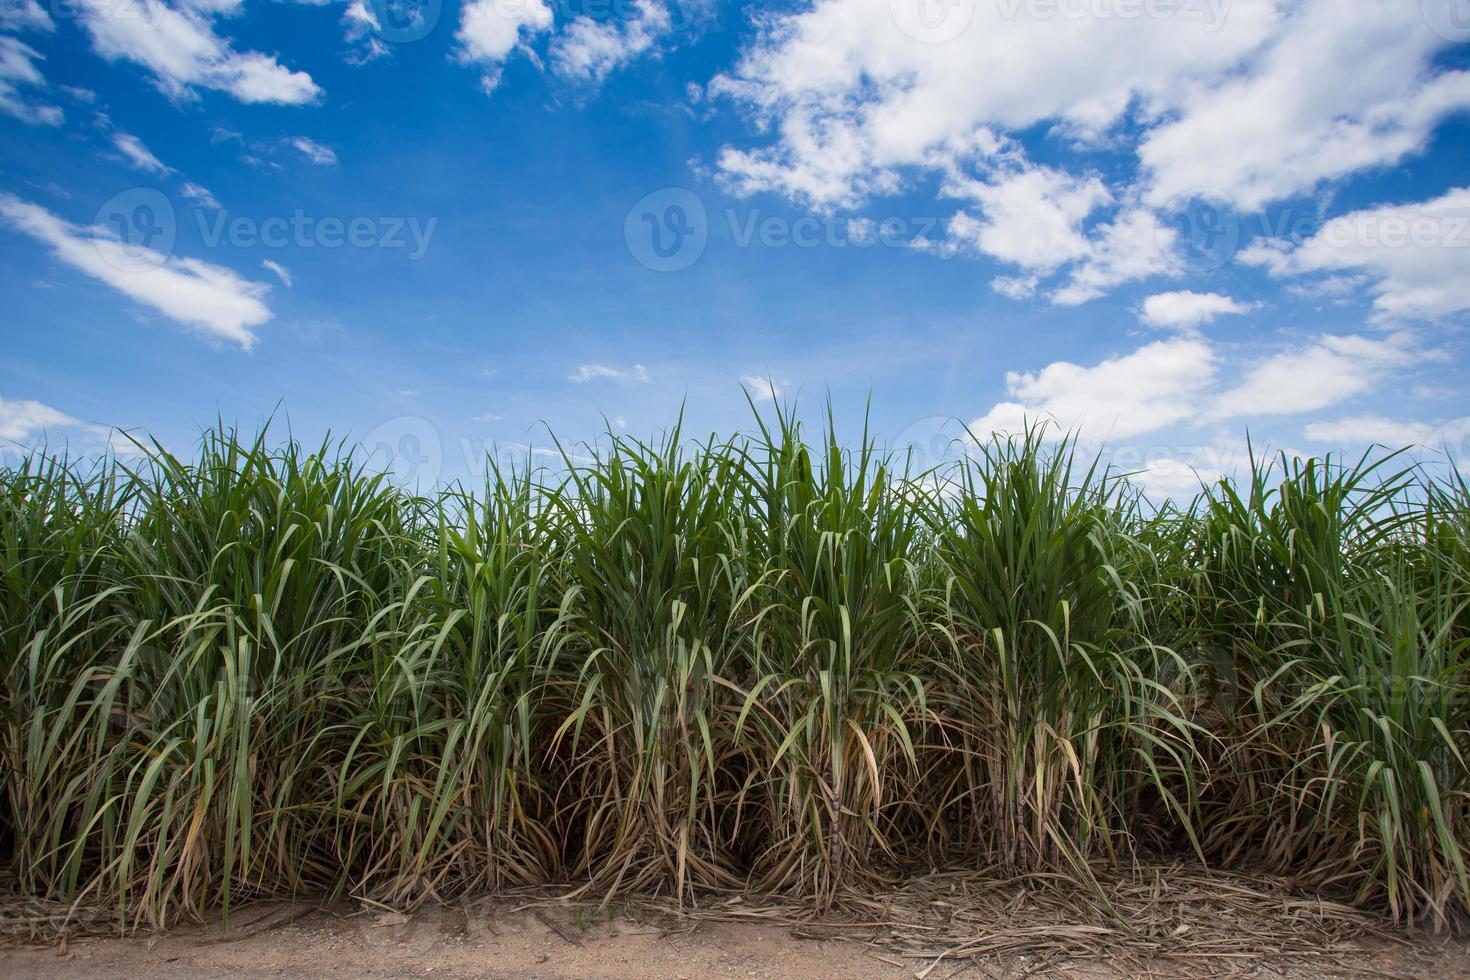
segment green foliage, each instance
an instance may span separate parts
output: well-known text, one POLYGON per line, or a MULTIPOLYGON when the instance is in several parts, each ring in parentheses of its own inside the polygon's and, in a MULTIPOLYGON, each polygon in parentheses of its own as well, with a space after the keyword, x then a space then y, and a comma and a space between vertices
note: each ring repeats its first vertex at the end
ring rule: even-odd
POLYGON ((160 925, 249 897, 333 891, 401 905, 517 884, 576 879, 600 894, 760 889, 827 903, 845 889, 884 882, 913 868, 967 862, 1067 875, 1086 886, 1094 863, 1183 848, 1214 864, 1273 869, 1408 919, 1441 922, 1470 904, 1470 691, 1470 492, 1462 478, 1434 481, 1398 458, 1258 462, 1244 480, 1206 487, 1189 506, 1153 509, 1122 479, 1042 430, 982 443, 944 470, 915 474, 863 436, 848 449, 831 423, 810 442, 793 416, 779 409, 747 438, 690 442, 677 425, 653 445, 611 435, 591 463, 568 452, 557 472, 492 469, 483 487, 415 496, 362 469, 351 447, 280 445, 215 428, 187 461, 153 445, 138 466, 31 457, 0 474, 0 833, 19 889, 54 899, 113 903, 135 924, 160 925))

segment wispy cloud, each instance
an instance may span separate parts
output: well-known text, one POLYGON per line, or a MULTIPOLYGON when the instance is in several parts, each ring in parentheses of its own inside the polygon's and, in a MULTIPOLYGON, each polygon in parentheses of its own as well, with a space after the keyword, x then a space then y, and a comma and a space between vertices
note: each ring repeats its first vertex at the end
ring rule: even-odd
POLYGON ((197 183, 185 182, 180 189, 180 193, 188 200, 201 207, 216 210, 220 208, 220 204, 210 191, 197 183))
POLYGON ((161 162, 140 139, 131 134, 119 131, 113 134, 112 139, 113 146, 122 154, 128 165, 134 169, 159 176, 168 176, 173 170, 161 162))
POLYGON ((0 111, 31 125, 59 126, 64 120, 64 114, 59 107, 42 102, 32 101, 22 94, 22 88, 40 88, 45 86, 45 79, 34 63, 44 59, 37 51, 13 37, 0 34, 0 111))
POLYGON ((100 226, 82 227, 66 222, 41 207, 8 195, 0 195, 0 217, 19 231, 51 247, 55 258, 110 286, 180 324, 249 350, 256 340, 253 328, 269 321, 273 315, 264 301, 270 287, 242 278, 230 269, 193 259, 181 259, 120 241, 110 230, 100 226))
POLYGON ((307 137, 297 136, 289 140, 290 145, 300 153, 305 159, 314 164, 325 166, 335 165, 339 162, 336 153, 330 148, 307 137))
POLYGON ((276 276, 285 286, 289 287, 293 286, 293 279, 292 275, 288 269, 282 265, 270 259, 266 259, 261 262, 262 267, 276 276))
POLYGON ((647 383, 651 379, 643 365, 635 364, 630 368, 624 369, 598 364, 585 364, 578 367, 576 372, 568 376, 568 380, 577 383, 584 383, 595 380, 611 380, 624 383, 647 383))

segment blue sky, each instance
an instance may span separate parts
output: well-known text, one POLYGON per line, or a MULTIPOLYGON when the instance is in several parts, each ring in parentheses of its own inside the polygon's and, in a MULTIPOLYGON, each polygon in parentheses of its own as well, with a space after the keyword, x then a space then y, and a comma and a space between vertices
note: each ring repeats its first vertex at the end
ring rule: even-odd
POLYGON ((100 452, 118 426, 184 450, 217 417, 251 430, 273 412, 309 441, 329 431, 374 445, 399 474, 421 481, 472 475, 484 449, 593 438, 605 425, 648 436, 685 406, 692 430, 727 432, 750 424, 744 396, 800 398, 812 417, 827 395, 855 440, 870 395, 873 431, 886 443, 940 455, 960 420, 980 432, 1050 416, 1170 493, 1239 465, 1247 429, 1258 442, 1305 452, 1413 442, 1469 452, 1465 326, 1470 294, 1470 2, 1454 0, 827 0, 814 4, 742 5, 700 0, 461 0, 298 3, 227 0, 0 0, 0 283, 7 305, 0 373, 0 440, 100 452))

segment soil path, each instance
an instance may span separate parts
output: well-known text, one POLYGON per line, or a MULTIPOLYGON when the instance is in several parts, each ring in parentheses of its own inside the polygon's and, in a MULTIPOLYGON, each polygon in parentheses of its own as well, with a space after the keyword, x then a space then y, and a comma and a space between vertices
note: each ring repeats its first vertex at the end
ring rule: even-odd
POLYGON ((461 910, 428 910, 410 918, 388 913, 337 913, 292 906, 265 906, 237 914, 227 935, 217 925, 184 927, 153 938, 83 938, 64 943, 0 948, 0 976, 99 980, 220 976, 255 978, 291 976, 336 977, 617 978, 808 977, 877 978, 913 977, 927 970, 926 978, 1069 976, 1075 977, 1228 975, 1296 978, 1353 975, 1447 978, 1470 978, 1470 944, 1463 940, 1423 938, 1407 944, 1365 939, 1351 957, 1239 957, 1196 962, 1174 959, 1126 965, 1096 958, 1070 959, 1019 954, 962 961, 914 957, 848 940, 799 938, 787 927, 745 922, 642 922, 622 916, 595 917, 592 913, 500 908, 469 914, 461 910))

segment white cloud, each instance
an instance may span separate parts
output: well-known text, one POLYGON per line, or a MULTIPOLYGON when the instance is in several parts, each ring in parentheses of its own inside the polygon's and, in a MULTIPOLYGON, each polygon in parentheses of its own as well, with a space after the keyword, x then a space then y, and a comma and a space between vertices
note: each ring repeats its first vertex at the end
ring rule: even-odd
POLYGON ((1221 79, 1182 86, 1178 118, 1152 130, 1139 149, 1139 159, 1150 178, 1149 203, 1161 205, 1177 195, 1214 187, 1233 198, 1237 208, 1251 212, 1270 202, 1313 190, 1322 182, 1373 167, 1394 163, 1423 148, 1434 126, 1447 114, 1470 104, 1470 72, 1432 72, 1431 60, 1446 41, 1427 28, 1416 3, 1342 3, 1338 0, 1314 0, 1286 7, 1275 35, 1237 71, 1221 79))
MULTIPOLYGON (((1196 474, 1209 481, 1227 475, 1246 460, 1247 446, 1220 437, 1224 431, 1238 432, 1239 420, 1314 413, 1381 388, 1418 363, 1444 359, 1443 351, 1422 348, 1406 333, 1380 338, 1325 335, 1304 346, 1277 350, 1251 363, 1229 362, 1231 348, 1215 345, 1199 334, 1184 333, 1087 366, 1059 360, 1035 371, 1006 374, 1006 397, 968 427, 979 440, 994 432, 1018 435, 1027 424, 1056 423, 1048 432, 1054 438, 1072 432, 1085 446, 1107 446, 1112 464, 1139 475, 1139 483, 1169 495, 1197 488, 1196 474), (1135 438, 1151 434, 1158 445, 1147 449, 1135 438), (1188 435, 1214 426, 1215 436, 1188 435)), ((1344 443, 1384 442, 1391 445, 1460 438, 1459 420, 1434 426, 1417 423, 1399 424, 1366 417, 1329 423, 1319 418, 1308 420, 1307 435, 1314 440, 1344 443)))
POLYGON ((941 170, 965 162, 986 145, 983 130, 1017 131, 1043 123, 1059 123, 1078 134, 1099 133, 1120 120, 1138 98, 1155 104, 1191 79, 1204 79, 1233 66, 1275 31, 1280 17, 1271 2, 1236 2, 1223 22, 1213 25, 1176 18, 1033 17, 1033 5, 992 3, 954 5, 951 10, 973 14, 964 30, 946 43, 928 43, 899 29, 889 0, 829 0, 787 15, 773 16, 735 69, 711 82, 711 93, 734 97, 770 128, 776 142, 753 150, 729 149, 720 162, 737 184, 780 191, 812 205, 846 204, 892 184, 895 168, 911 166, 941 170))
POLYGON ((329 166, 338 164, 338 157, 332 149, 307 137, 300 136, 289 139, 289 144, 301 154, 308 161, 316 165, 329 166))
MULTIPOLYGON (((79 444, 84 451, 96 450, 117 456, 138 456, 144 452, 126 432, 111 426, 85 423, 39 401, 0 398, 0 441, 32 446, 49 441, 54 430, 73 430, 60 434, 68 445, 79 444)), ((149 441, 147 435, 138 435, 137 439, 146 447, 149 441)))
POLYGON ((585 364, 578 367, 576 372, 568 376, 568 380, 578 384, 594 380, 612 380, 625 383, 646 383, 651 380, 643 364, 634 364, 631 368, 621 369, 599 364, 585 364))
POLYGON ((991 287, 995 292, 1014 300, 1021 300, 1034 296, 1039 286, 1040 277, 1032 276, 996 277, 991 281, 991 287))
POLYGON ((104 227, 78 227, 54 216, 45 209, 9 195, 0 195, 0 217, 22 232, 51 247, 54 257, 178 322, 218 339, 228 340, 248 350, 256 340, 252 328, 271 320, 272 315, 264 300, 269 287, 242 278, 229 269, 196 260, 170 257, 149 249, 125 245, 104 227))
POLYGON ((24 87, 37 88, 45 86, 45 81, 35 62, 45 59, 37 51, 12 36, 0 35, 0 111, 31 125, 59 126, 64 120, 64 114, 59 107, 42 102, 29 101, 19 91, 24 87))
POLYGON ((599 21, 586 16, 578 16, 552 41, 550 55, 553 71, 561 77, 581 82, 601 83, 611 72, 649 50, 672 26, 669 11, 656 0, 632 0, 636 15, 619 21, 599 21))
MULTIPOLYGON (((392 54, 389 47, 377 34, 382 29, 377 17, 364 0, 350 0, 342 17, 345 40, 353 46, 346 57, 348 63, 359 66, 392 54)), ((414 7, 414 15, 423 18, 422 8, 414 7)))
POLYGON ((364 0, 351 0, 346 9, 343 16, 343 22, 347 29, 347 36, 349 40, 357 40, 372 32, 380 30, 380 24, 374 12, 369 8, 364 0))
POLYGON ((1118 285, 1173 271, 1170 258, 1176 235, 1173 229, 1160 225, 1154 214, 1143 209, 1131 209, 1120 213, 1114 220, 1099 227, 1092 236, 1088 256, 1072 268, 1069 281, 1051 296, 1054 303, 1065 306, 1077 305, 1102 296, 1118 285))
POLYGON ((1470 417, 1461 417, 1438 423, 1413 420, 1398 421, 1377 415, 1362 415, 1310 423, 1305 426, 1304 433, 1309 440, 1338 445, 1378 444, 1395 449, 1416 445, 1432 448, 1445 444, 1460 442, 1470 436, 1470 417))
POLYGON ((1113 5, 953 4, 930 11, 962 15, 940 43, 924 43, 930 23, 900 16, 909 5, 881 0, 826 0, 767 17, 736 67, 710 82, 709 95, 730 98, 748 115, 754 134, 746 145, 723 146, 716 161, 726 187, 737 193, 776 192, 819 212, 854 208, 873 196, 913 193, 938 183, 939 198, 967 201, 949 222, 949 243, 924 243, 931 252, 968 249, 1020 268, 1024 276, 1002 278, 1002 288, 1061 271, 1066 278, 1049 288, 1053 302, 1069 306, 1101 296, 1123 283, 1182 272, 1169 261, 1179 234, 1156 215, 1179 196, 1216 189, 1247 213, 1365 170, 1395 163, 1423 149, 1440 120, 1470 104, 1470 72, 1446 69, 1435 60, 1448 41, 1428 29, 1414 1, 1345 4, 1337 0, 1259 0, 1171 5, 1150 16, 1124 17, 1113 5), (1014 139, 1048 126, 1051 142, 1134 153, 1137 164, 1095 174, 1064 162, 1027 163, 1014 139))
POLYGON ((45 33, 53 33, 56 25, 47 11, 35 0, 8 0, 0 17, 8 29, 39 31, 45 33))
POLYGON ((198 87, 226 91, 242 102, 296 105, 315 102, 323 93, 306 72, 294 71, 280 64, 275 57, 252 51, 239 52, 214 32, 211 16, 235 12, 239 5, 236 0, 170 6, 160 0, 129 0, 128 16, 119 16, 116 5, 100 0, 84 0, 79 7, 79 16, 97 54, 110 61, 128 60, 149 70, 159 88, 172 99, 190 98, 198 87))
POLYGON ((163 164, 136 136, 123 132, 115 132, 112 138, 113 145, 123 156, 128 165, 134 169, 160 176, 166 176, 172 172, 171 168, 163 164))
POLYGON ((952 192, 975 200, 982 214, 978 219, 963 211, 955 215, 949 226, 950 238, 968 242, 981 252, 1030 271, 1051 272, 1065 263, 1089 256, 1091 247, 1081 225, 1096 209, 1113 201, 1110 193, 1097 176, 1081 179, 1051 168, 1035 166, 986 181, 966 181, 952 192))
MULTIPOLYGON (((1251 463, 1251 446, 1243 440, 1223 439, 1185 446, 1161 446, 1150 448, 1142 459, 1135 458, 1126 450, 1110 457, 1109 461, 1119 470, 1127 473, 1130 481, 1139 486, 1152 498, 1190 498, 1204 486, 1232 476, 1237 477, 1249 470, 1251 463)), ((1263 447, 1256 445, 1257 459, 1263 455, 1263 447)))
POLYGON ((185 182, 180 189, 180 193, 188 200, 201 207, 209 209, 220 209, 220 204, 210 191, 197 183, 185 182))
POLYGON ((78 420, 35 400, 13 400, 0 397, 0 439, 18 442, 28 441, 51 427, 62 427, 78 425, 78 420))
POLYGON ((1382 340, 1359 336, 1326 335, 1311 345, 1274 354, 1248 369, 1236 386, 1217 396, 1210 414, 1216 418, 1294 414, 1317 411, 1374 389, 1393 370, 1436 355, 1415 349, 1407 336, 1395 335, 1382 340))
POLYGON ((502 64, 526 37, 551 30, 553 23, 553 11, 544 0, 471 0, 462 7, 460 27, 456 35, 461 61, 482 66, 482 86, 488 93, 498 84, 502 64))
POLYGON ((1217 356, 1209 345, 1194 337, 1156 341, 1128 354, 1110 358, 1090 368, 1059 360, 1036 372, 1008 372, 1005 385, 1012 400, 998 404, 969 427, 978 438, 992 431, 1020 433, 1023 420, 1054 420, 1062 431, 1077 431, 1081 437, 1093 442, 1111 437, 1125 438, 1191 419, 1198 412, 1199 394, 1214 382, 1217 356))
POLYGON ((1196 293, 1189 290, 1152 295, 1145 300, 1140 318, 1147 326, 1192 331, 1222 315, 1236 315, 1250 312, 1251 306, 1217 293, 1196 293))
POLYGON ((1458 188, 1427 202, 1361 210, 1327 221, 1318 233, 1298 245, 1279 240, 1256 243, 1241 253, 1242 262, 1263 267, 1276 277, 1327 274, 1324 284, 1332 288, 1349 288, 1366 280, 1371 283, 1376 315, 1382 319, 1438 317, 1470 310, 1470 188, 1458 188), (1356 274, 1348 279, 1330 274, 1344 272, 1356 274))
POLYGON ((788 392, 790 385, 789 380, 777 381, 773 379, 753 374, 741 375, 741 382, 749 392, 752 399, 756 401, 777 401, 788 392))
POLYGON ((264 259, 261 263, 262 267, 276 276, 283 284, 289 288, 293 285, 293 279, 292 275, 288 269, 282 265, 270 259, 264 259))

